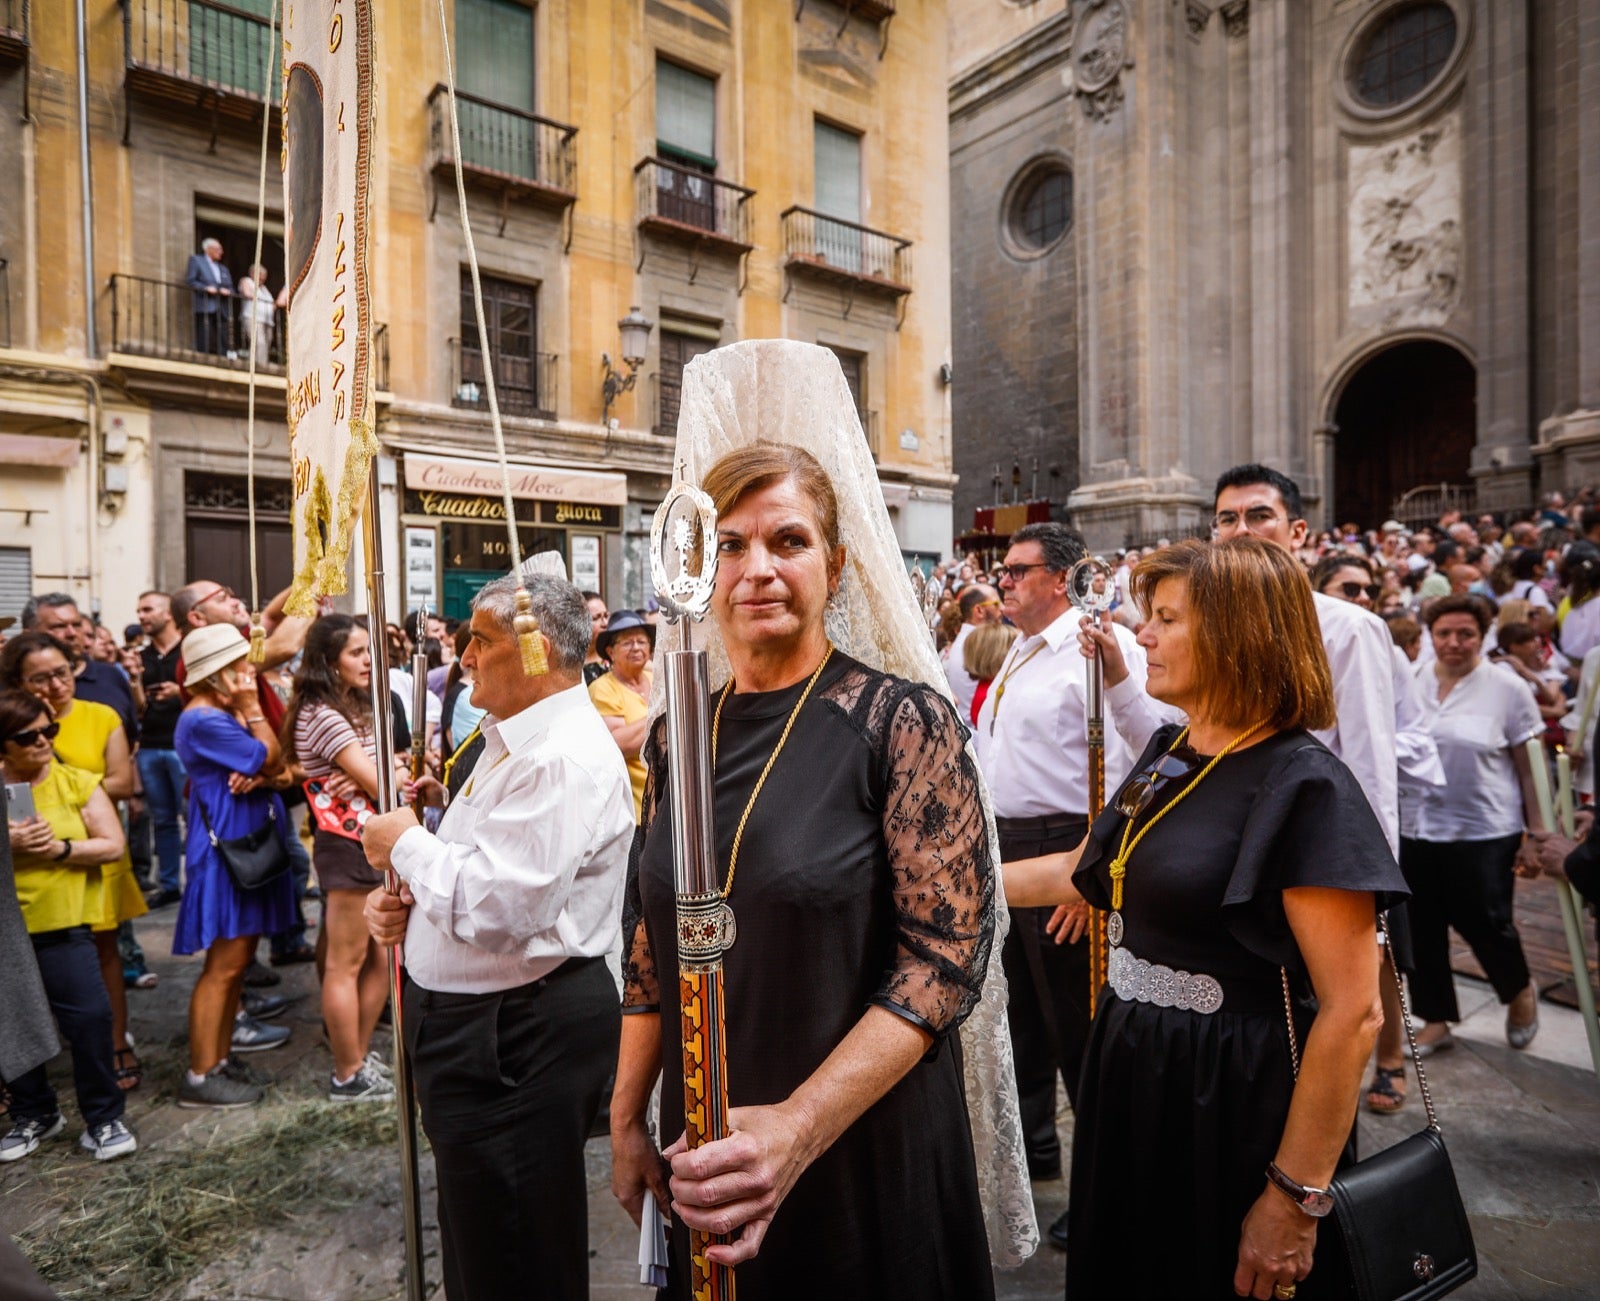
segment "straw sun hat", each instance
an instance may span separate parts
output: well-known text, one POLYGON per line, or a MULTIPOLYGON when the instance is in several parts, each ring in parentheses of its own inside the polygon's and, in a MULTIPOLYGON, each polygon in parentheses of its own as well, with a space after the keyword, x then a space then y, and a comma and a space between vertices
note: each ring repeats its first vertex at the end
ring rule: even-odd
POLYGON ((249 652, 249 644, 237 628, 230 624, 210 624, 191 631, 183 639, 181 653, 184 669, 184 686, 191 686, 200 683, 223 668, 245 658, 249 652))

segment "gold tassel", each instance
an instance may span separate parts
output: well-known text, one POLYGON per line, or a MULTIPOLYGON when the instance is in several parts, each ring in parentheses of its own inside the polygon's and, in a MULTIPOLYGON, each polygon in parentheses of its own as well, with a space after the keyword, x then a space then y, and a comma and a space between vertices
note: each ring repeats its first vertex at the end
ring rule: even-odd
POLYGON ((519 587, 516 596, 517 613, 514 618, 513 627, 520 649, 523 671, 529 677, 544 676, 548 671, 548 663, 537 619, 532 610, 531 597, 525 588, 519 587))
POLYGON ((258 613, 253 617, 249 640, 249 650, 248 659, 251 664, 258 666, 264 665, 265 657, 266 631, 258 613))

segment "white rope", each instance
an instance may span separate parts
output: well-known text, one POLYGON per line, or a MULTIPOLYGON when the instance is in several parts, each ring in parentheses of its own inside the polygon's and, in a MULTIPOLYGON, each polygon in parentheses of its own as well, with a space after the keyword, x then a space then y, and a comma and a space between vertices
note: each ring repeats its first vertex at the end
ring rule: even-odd
POLYGON ((512 574, 518 575, 522 562, 508 462, 494 376, 494 368, 486 325, 477 256, 469 218, 464 179, 457 109, 456 84, 448 25, 444 0, 438 0, 438 11, 445 62, 454 171, 461 223, 466 248, 473 294, 474 310, 498 465, 500 471, 512 574))
POLYGON ((257 371, 256 342, 258 326, 257 298, 264 292, 264 286, 253 274, 262 264, 267 163, 269 147, 274 58, 276 51, 278 3, 274 0, 270 12, 263 85, 263 121, 259 172, 256 235, 253 260, 250 269, 254 290, 249 302, 247 339, 248 355, 247 426, 247 504, 252 632, 253 639, 260 615, 255 482, 255 420, 257 371))

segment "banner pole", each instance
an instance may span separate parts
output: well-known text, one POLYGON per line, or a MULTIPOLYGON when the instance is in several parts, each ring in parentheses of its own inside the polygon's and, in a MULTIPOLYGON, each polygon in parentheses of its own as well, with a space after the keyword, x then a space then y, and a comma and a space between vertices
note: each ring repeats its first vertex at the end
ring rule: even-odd
MULTIPOLYGON (((393 760, 394 734, 388 675, 387 625, 377 456, 369 461, 365 508, 362 513, 362 531, 367 587, 374 725, 378 748, 377 776, 379 808, 387 813, 397 807, 393 760)), ((425 1286, 423 1260, 421 1204, 414 1091, 404 1035, 403 992, 403 944, 386 948, 389 979, 396 1105, 398 1109, 405 1258, 406 1301, 423 1301, 425 1286)), ((392 869, 385 872, 384 887, 389 894, 399 894, 400 880, 392 869)))

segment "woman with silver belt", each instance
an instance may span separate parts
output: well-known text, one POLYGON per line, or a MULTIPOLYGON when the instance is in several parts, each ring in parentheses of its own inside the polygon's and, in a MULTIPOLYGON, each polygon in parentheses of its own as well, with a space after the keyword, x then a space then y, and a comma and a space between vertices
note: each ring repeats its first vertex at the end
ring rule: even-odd
POLYGON ((1138 638, 1148 654, 1150 695, 1185 712, 1190 722, 1160 729, 1079 850, 1004 866, 1006 894, 1012 906, 1084 899, 1111 913, 1108 988, 1101 990, 1079 1093, 1072 1167, 1067 1293, 1070 1298, 1308 1298, 1339 1295, 1343 1265, 1334 1233, 1317 1234, 1329 1180, 1345 1159, 1363 1073, 1380 1023, 1376 913, 1405 895, 1405 886, 1368 801, 1345 766, 1308 733, 1333 721, 1332 685, 1309 586, 1290 553, 1248 536, 1223 544, 1182 543, 1144 558, 1133 579, 1136 598, 1149 617, 1138 638), (1147 1208, 1159 1202, 1185 1208, 1162 1221, 1160 1252, 1150 1252, 1147 1208))

